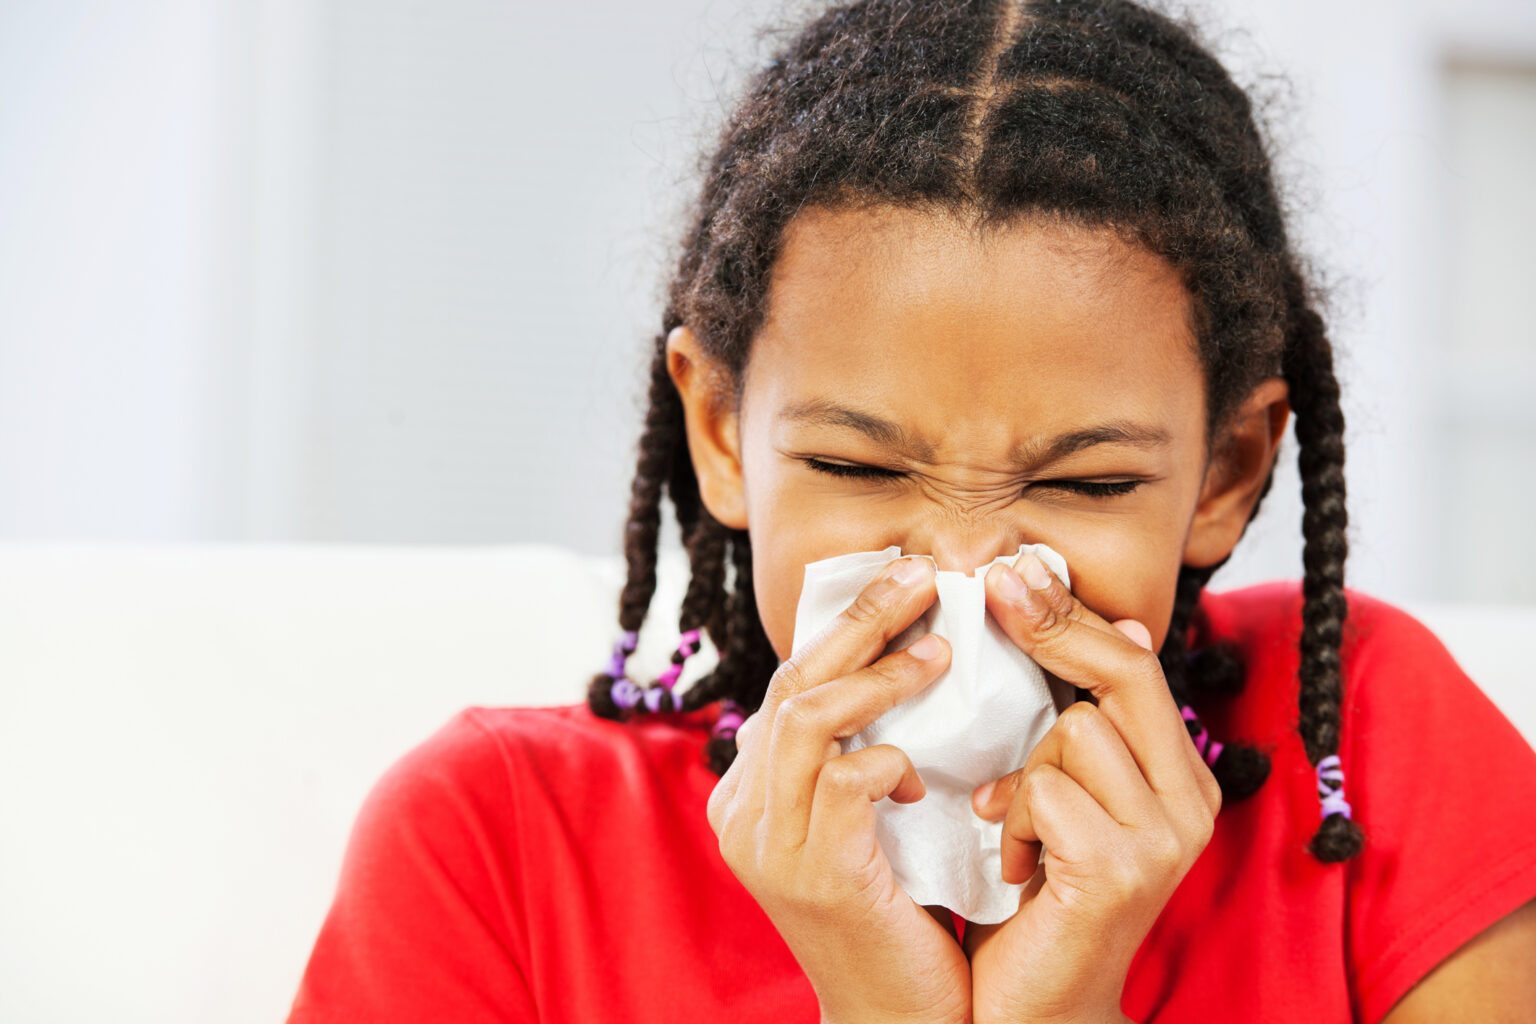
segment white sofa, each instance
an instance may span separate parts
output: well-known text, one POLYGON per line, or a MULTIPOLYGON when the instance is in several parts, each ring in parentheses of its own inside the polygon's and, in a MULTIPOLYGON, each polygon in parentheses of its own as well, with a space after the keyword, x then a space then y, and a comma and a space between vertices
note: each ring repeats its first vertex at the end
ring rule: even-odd
MULTIPOLYGON (((612 644, 621 564, 546 547, 406 547, 319 545, 10 545, 0 545, 0 1020, 12 1024, 67 1022, 265 1022, 282 1021, 331 895, 352 817, 369 786, 391 762, 466 705, 575 703, 612 644)), ((1536 609, 1413 606, 1528 737, 1536 737, 1536 700, 1516 644, 1536 632, 1536 609)), ((658 670, 677 635, 666 615, 645 632, 637 659, 658 670)), ((675 608, 684 577, 675 555, 663 562, 661 602, 675 608)), ((708 667, 709 651, 690 664, 685 683, 708 667)))

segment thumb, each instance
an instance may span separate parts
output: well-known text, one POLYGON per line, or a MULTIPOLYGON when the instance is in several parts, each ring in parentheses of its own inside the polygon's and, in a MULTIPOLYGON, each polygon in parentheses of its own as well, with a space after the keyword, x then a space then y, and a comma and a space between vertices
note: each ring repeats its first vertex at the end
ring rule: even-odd
POLYGON ((1123 619, 1115 621, 1112 625, 1139 646, 1148 651, 1153 651, 1151 634, 1147 627, 1135 619, 1123 619))

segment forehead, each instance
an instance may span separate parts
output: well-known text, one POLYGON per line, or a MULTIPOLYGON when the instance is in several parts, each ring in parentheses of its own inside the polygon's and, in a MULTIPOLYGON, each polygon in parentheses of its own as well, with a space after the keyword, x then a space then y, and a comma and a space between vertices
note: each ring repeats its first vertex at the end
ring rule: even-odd
POLYGON ((1017 433, 1021 419, 1042 430, 1125 417, 1185 419, 1192 410, 1203 416, 1203 384, 1192 325, 1191 298, 1171 264, 1108 230, 1033 218, 980 233, 972 224, 943 214, 889 207, 867 209, 806 209, 788 225, 770 283, 768 309, 748 363, 743 403, 783 408, 810 398, 847 399, 881 407, 870 411, 951 436, 1017 433))

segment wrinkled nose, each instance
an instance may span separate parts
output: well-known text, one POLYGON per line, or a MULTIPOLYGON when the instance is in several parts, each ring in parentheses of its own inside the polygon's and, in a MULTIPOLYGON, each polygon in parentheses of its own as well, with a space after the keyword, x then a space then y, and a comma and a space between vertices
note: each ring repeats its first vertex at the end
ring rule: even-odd
POLYGON ((947 528, 937 528, 909 538, 904 550, 912 554, 931 554, 940 570, 955 571, 967 574, 1001 556, 1013 556, 1028 539, 1020 536, 1017 530, 998 527, 971 527, 951 525, 947 528))

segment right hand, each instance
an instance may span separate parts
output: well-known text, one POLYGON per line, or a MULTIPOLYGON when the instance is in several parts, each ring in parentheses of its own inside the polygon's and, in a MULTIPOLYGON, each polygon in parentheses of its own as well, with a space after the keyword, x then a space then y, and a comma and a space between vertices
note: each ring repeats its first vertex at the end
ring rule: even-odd
POLYGON ((838 739, 854 736, 888 710, 926 688, 949 666, 950 646, 936 635, 924 638, 932 657, 920 658, 910 648, 873 660, 936 599, 933 563, 921 557, 894 561, 837 619, 775 672, 762 705, 736 733, 739 753, 708 799, 708 817, 728 866, 767 913, 809 979, 819 1000, 823 1023, 920 1022, 927 1024, 969 1020, 971 983, 968 959, 950 931, 939 923, 949 912, 929 913, 901 889, 875 836, 875 801, 916 802, 926 790, 907 754, 886 743, 843 754, 838 739), (909 567, 910 581, 896 578, 901 567, 909 567))

